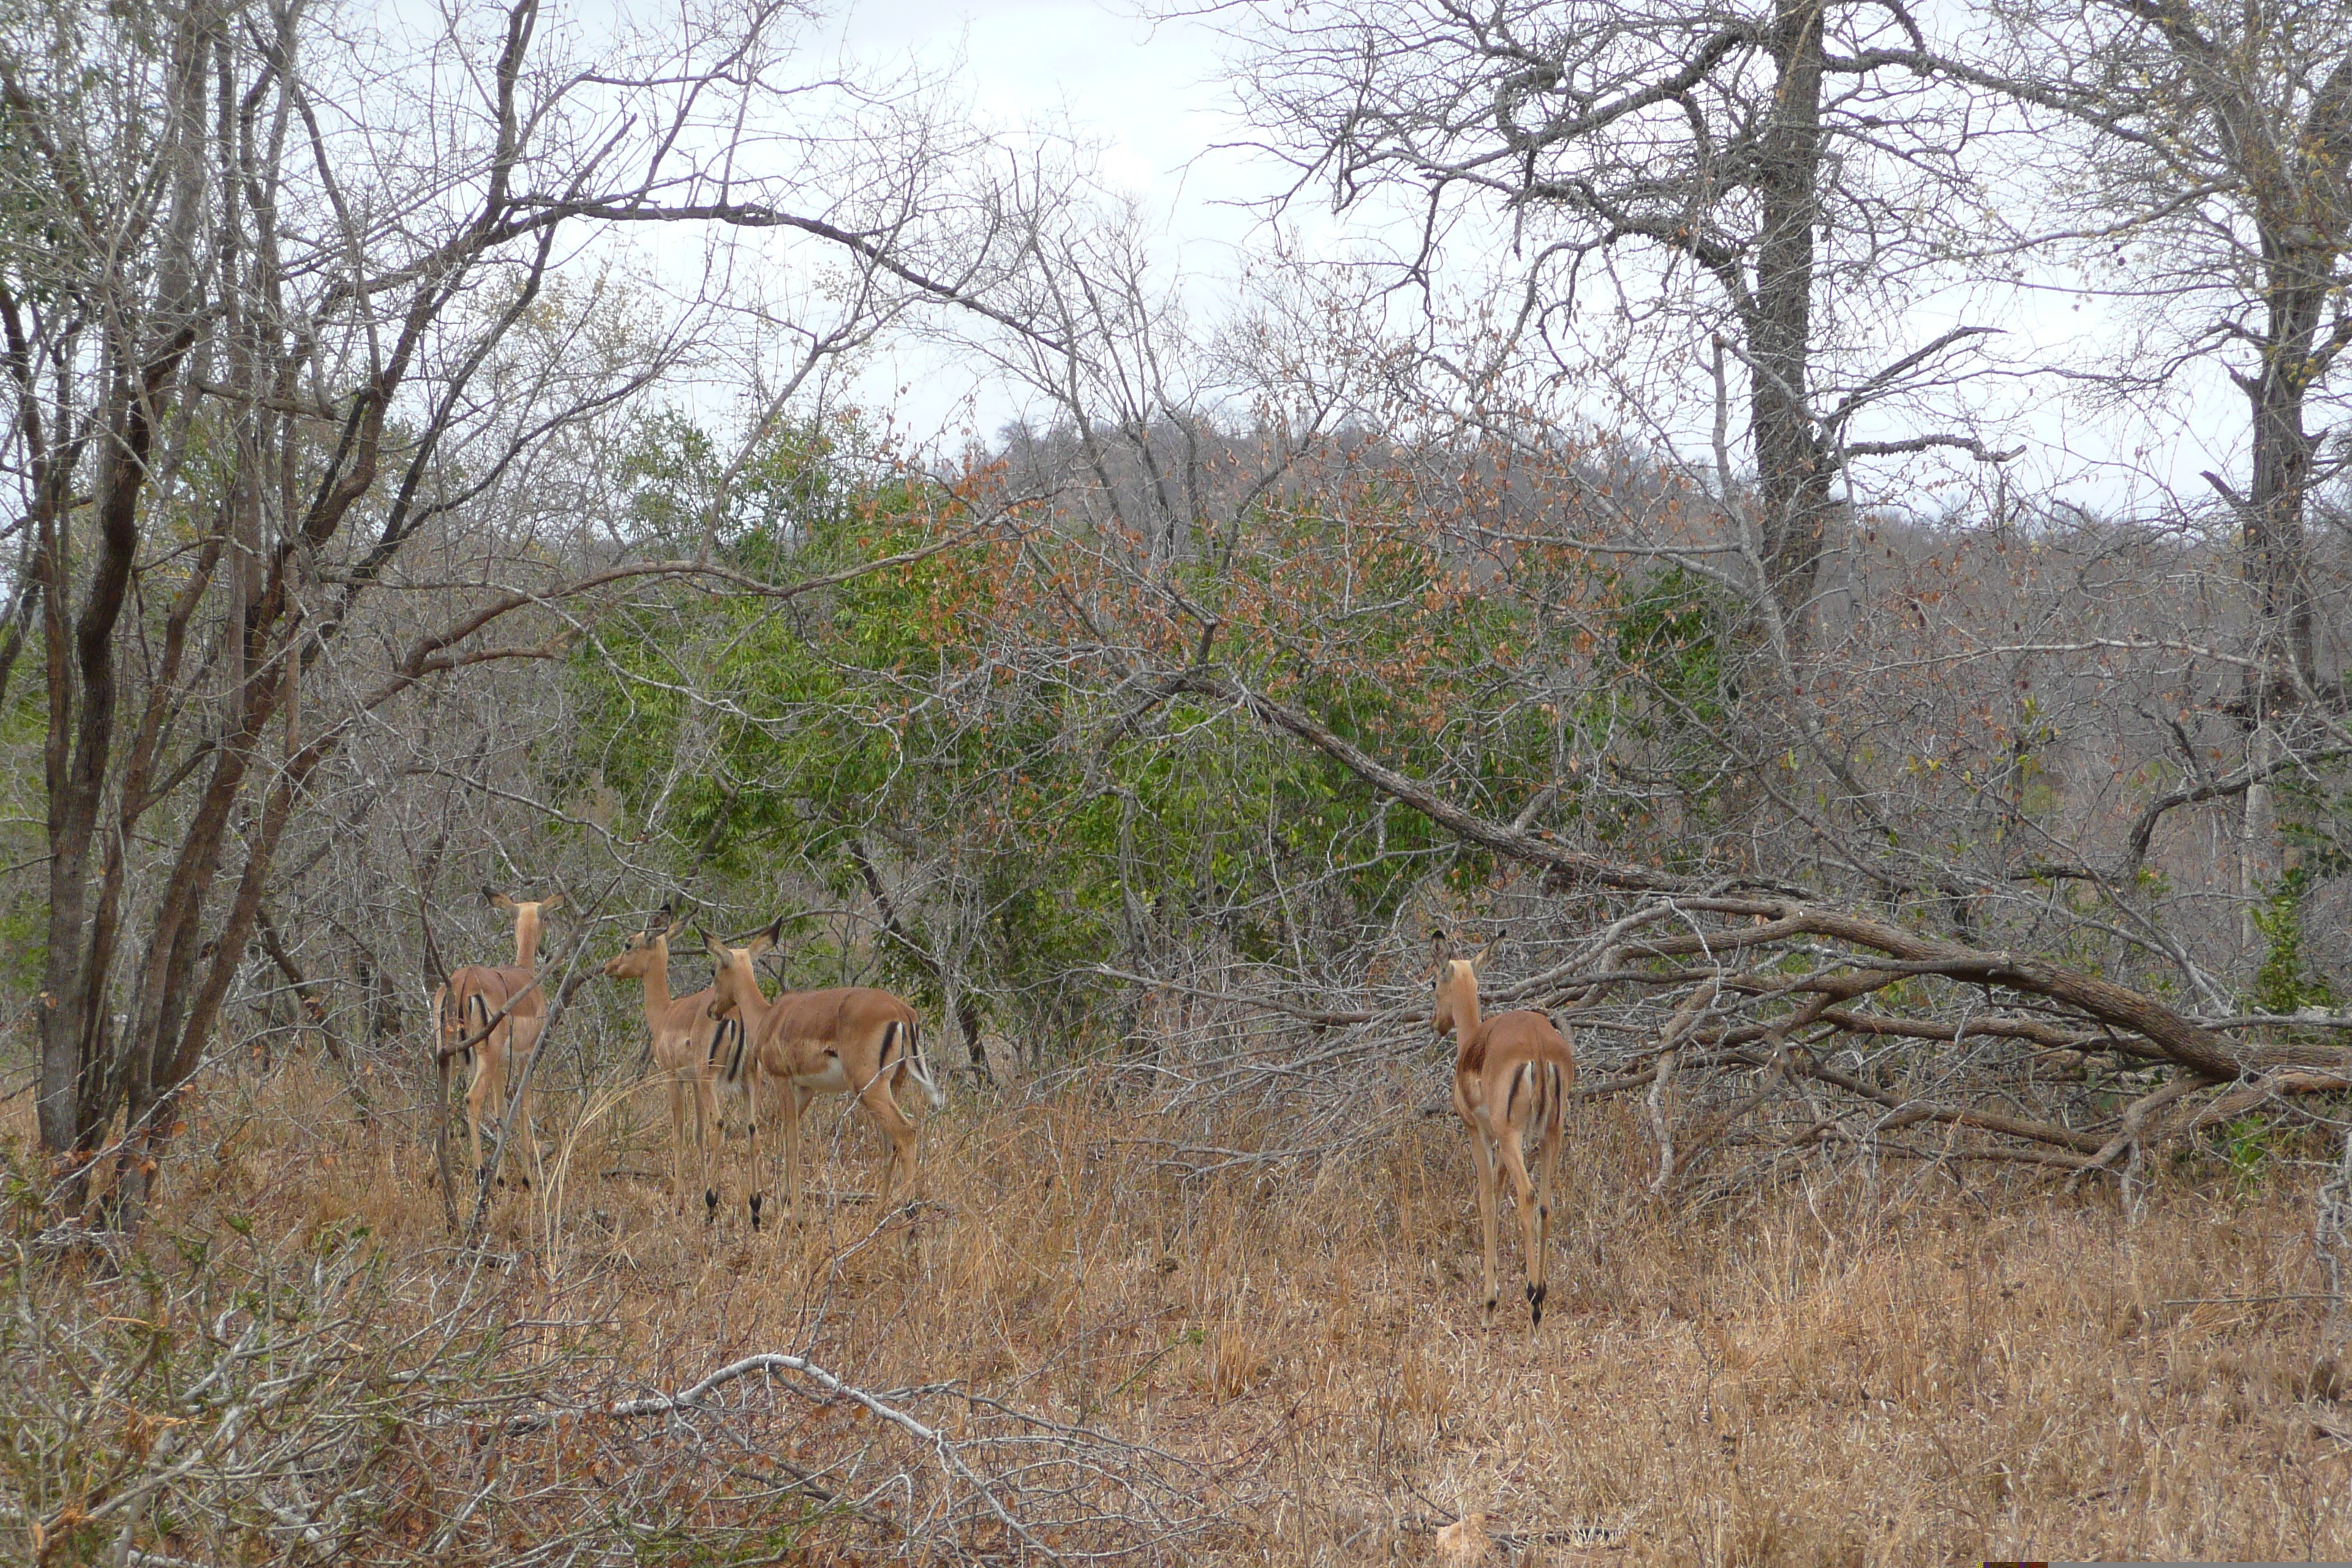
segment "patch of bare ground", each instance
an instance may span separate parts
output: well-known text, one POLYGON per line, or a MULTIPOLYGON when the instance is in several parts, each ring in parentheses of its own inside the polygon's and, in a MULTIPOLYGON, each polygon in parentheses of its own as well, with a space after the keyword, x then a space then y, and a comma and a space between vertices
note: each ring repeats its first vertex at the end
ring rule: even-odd
MULTIPOLYGON (((812 1202, 800 1225, 750 1232, 735 1172, 723 1221, 671 1199, 653 1099, 606 1105, 555 1152, 549 1180, 496 1195, 482 1255, 461 1257, 445 1230, 417 1115, 357 1120, 333 1079, 294 1063, 263 1084, 216 1088, 181 1140, 143 1255, 119 1274, 19 1225, 8 1285, 6 1530, 43 1562, 111 1561, 1048 1562, 1906 1564, 2021 1556, 2137 1560, 2352 1558, 2352 1419, 2311 1240, 2313 1174, 2282 1160, 2253 1184, 2208 1169, 2159 1183, 2135 1224, 2105 1191, 2072 1197, 2038 1177, 1964 1187, 1940 1170, 1840 1168, 1678 1214, 1652 1203, 1632 1107, 1589 1107, 1572 1122, 1557 1211, 1552 1317, 1533 1339, 1520 1301, 1482 1321, 1468 1148, 1451 1121, 1403 1114, 1354 1156, 1318 1167, 1244 1163, 1187 1181, 1160 1164, 1171 1139, 1245 1150, 1259 1129, 1193 1124, 1081 1100, 955 1106, 926 1128, 920 1231, 873 1212, 880 1140, 832 1102, 813 1118, 812 1202), (282 1344, 269 1376, 232 1369, 189 1393, 243 1335, 282 1344), (224 1437, 220 1398, 260 1405, 272 1375, 309 1381, 224 1437), (761 1352, 799 1359, 760 1363, 678 1403, 672 1396, 761 1352), (236 1488, 268 1448, 278 1479, 236 1488)), ((22 1101, 8 1109, 19 1170, 30 1133, 22 1101)))

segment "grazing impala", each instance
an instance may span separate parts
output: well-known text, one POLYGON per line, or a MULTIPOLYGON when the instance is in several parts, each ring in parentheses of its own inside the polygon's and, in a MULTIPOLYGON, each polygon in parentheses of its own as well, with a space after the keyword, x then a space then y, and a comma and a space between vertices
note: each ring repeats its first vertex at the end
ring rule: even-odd
POLYGON ((651 1037, 650 1052, 659 1078, 667 1087, 673 1134, 671 1166, 673 1194, 682 1205, 685 1192, 681 1171, 689 1110, 694 1120, 693 1141, 708 1208, 715 1212, 718 1202, 713 1169, 723 1136, 718 1100, 719 1089, 742 1084, 743 1029, 739 1019, 715 1020, 708 1011, 717 994, 710 986, 674 999, 668 986, 668 942, 687 924, 686 916, 671 921, 667 906, 644 931, 628 937, 622 951, 602 966, 605 975, 643 982, 645 1016, 651 1037))
POLYGON ((1497 1305, 1496 1153, 1511 1178, 1524 1237, 1526 1288, 1533 1328, 1539 1328, 1546 1297, 1549 1208, 1562 1131, 1567 1091, 1577 1073, 1570 1045, 1546 1015, 1518 1010, 1482 1018, 1476 973, 1491 946, 1465 960, 1453 959, 1445 932, 1433 934, 1436 969, 1432 1024, 1437 1034, 1454 1033, 1457 1046, 1453 1097, 1454 1108, 1471 1131, 1484 1248, 1484 1307, 1490 1319, 1497 1305), (1522 1146, 1531 1128, 1539 1139, 1540 1184, 1531 1184, 1522 1146))
POLYGON ((527 1089, 509 1109, 504 1104, 510 1073, 531 1057, 545 1026, 545 998, 535 969, 544 915, 562 906, 562 894, 536 901, 518 901, 485 887, 484 897, 496 908, 513 910, 516 921, 516 960, 511 966, 468 965, 455 971, 433 994, 431 1009, 443 1099, 446 1102, 450 1075, 459 1061, 470 1063, 471 1079, 466 1100, 474 1170, 483 1168, 479 1130, 486 1100, 519 1120, 534 1163, 540 1152, 530 1114, 527 1089))
MULTIPOLYGON (((800 1211, 800 1116, 817 1094, 854 1093, 892 1145, 881 1193, 885 1213, 902 1167, 910 1194, 915 1193, 917 1131, 892 1093, 914 1084, 936 1110, 946 1102, 921 1057, 919 1017, 913 1006, 889 993, 866 986, 782 994, 772 1003, 761 994, 752 964, 777 943, 782 918, 739 948, 730 949, 706 935, 705 944, 717 967, 712 1015, 741 1018, 749 1041, 750 1071, 756 1080, 775 1081, 787 1177, 782 1199, 788 1218, 800 1211)), ((754 1169, 759 1161, 759 1083, 751 1085, 754 1169)), ((756 1191, 750 1199, 753 1226, 759 1224, 761 1198, 756 1191)))

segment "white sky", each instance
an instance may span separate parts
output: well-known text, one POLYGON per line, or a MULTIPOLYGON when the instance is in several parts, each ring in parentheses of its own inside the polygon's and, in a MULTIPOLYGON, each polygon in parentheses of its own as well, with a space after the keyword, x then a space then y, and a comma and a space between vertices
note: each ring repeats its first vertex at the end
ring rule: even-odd
MULTIPOLYGON (((848 58, 885 66, 911 58, 934 69, 951 69, 982 121, 999 129, 1065 128, 1098 146, 1105 180, 1139 199, 1155 244, 1155 264, 1185 279, 1187 302, 1197 314, 1220 310, 1247 248, 1267 243, 1262 216, 1249 207, 1276 190, 1282 174, 1268 158, 1225 145, 1246 137, 1220 70, 1223 41, 1205 20, 1148 21, 1122 0, 863 0, 835 25, 836 44, 848 58)), ((2164 490, 2200 505, 2209 498, 2198 470, 2231 467, 2242 425, 2242 405, 2217 380, 2218 394, 2196 394, 2178 414, 2184 423, 2161 435, 2094 415, 2054 392, 2004 410, 2032 451, 2008 476, 2023 493, 2059 491, 2095 507, 2145 509, 2164 490)), ((1022 410, 1011 394, 934 351, 885 353, 859 383, 858 396, 891 407, 898 429, 953 445, 965 434, 985 438, 1022 410)), ((1997 305, 1979 295, 1959 308, 1977 321, 1992 318, 2008 329, 2007 353, 2035 362, 2070 343, 2091 354, 2109 327, 2063 296, 2034 293, 1997 305)), ((1309 201, 1284 216, 1286 230, 1304 224, 1323 245, 1345 243, 1346 230, 1309 201)), ((1910 504, 1937 510, 1935 474, 1907 475, 1910 504)), ((1964 487, 1978 475, 1964 462, 1942 476, 1964 487)), ((1923 322, 1937 307, 1923 300, 1923 322)))
POLYGON ((1192 242, 1237 244, 1255 220, 1225 204, 1263 195, 1266 181, 1237 153, 1213 151, 1240 130, 1219 75, 1218 40, 1207 24, 1191 18, 1154 24, 1127 6, 1094 0, 861 0, 845 16, 839 36, 849 55, 882 63, 909 56, 936 68, 954 65, 978 114, 992 126, 1030 127, 1061 122, 1101 143, 1104 174, 1164 216, 1166 232, 1192 242))
MULTIPOLYGON (((933 70, 951 69, 975 116, 994 130, 1066 132, 1095 150, 1104 184, 1138 200, 1152 245, 1153 262, 1171 279, 1181 277, 1203 310, 1217 309, 1220 281, 1236 275, 1248 247, 1262 242, 1263 217, 1248 207, 1273 189, 1274 174, 1238 150, 1220 150, 1243 133, 1220 76, 1219 41, 1212 27, 1193 18, 1155 23, 1128 5, 1094 0, 855 0, 837 26, 838 44, 849 58, 886 68, 910 58, 933 70)), ((989 437, 1024 410, 1015 394, 927 350, 886 353, 860 384, 893 398, 900 428, 923 436, 989 437)))

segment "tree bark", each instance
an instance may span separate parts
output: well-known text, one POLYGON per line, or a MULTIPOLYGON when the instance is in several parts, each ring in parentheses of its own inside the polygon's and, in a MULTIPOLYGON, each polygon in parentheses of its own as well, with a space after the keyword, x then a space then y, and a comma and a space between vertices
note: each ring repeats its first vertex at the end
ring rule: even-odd
POLYGON ((1770 591, 1777 595, 1793 647, 1804 647, 1829 510, 1832 455, 1825 451, 1811 404, 1811 328, 1822 139, 1821 107, 1823 72, 1822 0, 1778 0, 1769 44, 1778 76, 1769 120, 1757 143, 1755 184, 1762 209, 1751 289, 1739 305, 1750 358, 1750 415, 1770 591))

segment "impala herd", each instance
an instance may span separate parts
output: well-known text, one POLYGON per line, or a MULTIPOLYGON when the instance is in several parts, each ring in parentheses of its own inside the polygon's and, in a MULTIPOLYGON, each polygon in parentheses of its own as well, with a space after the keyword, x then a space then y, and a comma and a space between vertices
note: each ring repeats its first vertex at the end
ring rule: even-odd
MULTIPOLYGON (((779 943, 782 917, 738 948, 698 932, 715 970, 712 985, 679 997, 669 990, 669 943, 688 924, 666 907, 602 966, 605 976, 640 980, 654 1080, 667 1089, 671 1123, 671 1190, 683 1205, 689 1114, 697 1174, 709 1220, 718 1217, 725 1111, 739 1111, 749 1131, 751 1227, 760 1229, 763 1110, 781 1121, 783 1217, 800 1214, 800 1121, 816 1095, 853 1094, 891 1146, 880 1197, 884 1215, 899 1183, 918 1200, 918 1129, 899 1100, 912 1089, 936 1111, 946 1103, 921 1052, 919 1015, 907 1001, 879 988, 850 987, 764 994, 754 964, 779 943)), ((1545 1013, 1524 1010, 1482 1015, 1478 976, 1492 944, 1467 958, 1454 958, 1449 936, 1433 931, 1431 1026, 1456 1042, 1452 1104, 1471 1134, 1483 1247, 1483 1309, 1490 1321, 1497 1307, 1497 1209, 1500 1175, 1508 1175, 1521 1229, 1531 1328, 1540 1328, 1547 1296, 1549 1205, 1576 1067, 1570 1041, 1545 1013), (1535 1142, 1536 1172, 1529 1173, 1528 1141, 1535 1142)), ((480 1125, 486 1106, 520 1122, 526 1148, 537 1158, 526 1077, 515 1071, 534 1051, 548 1022, 537 957, 544 915, 561 905, 561 895, 530 902, 484 889, 487 900, 515 915, 515 963, 459 968, 433 993, 430 1008, 446 1107, 452 1072, 471 1068, 465 1109, 475 1170, 482 1169, 480 1125)))

